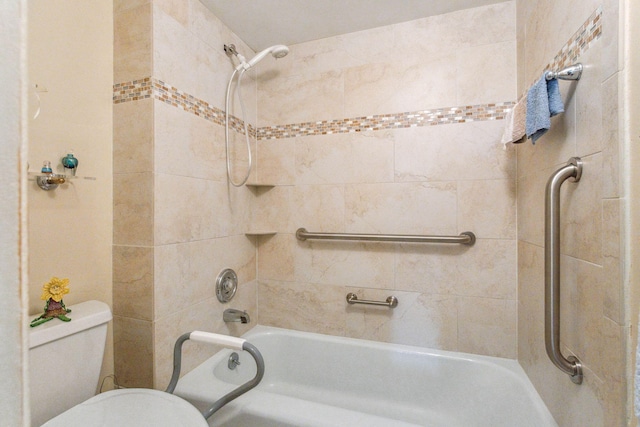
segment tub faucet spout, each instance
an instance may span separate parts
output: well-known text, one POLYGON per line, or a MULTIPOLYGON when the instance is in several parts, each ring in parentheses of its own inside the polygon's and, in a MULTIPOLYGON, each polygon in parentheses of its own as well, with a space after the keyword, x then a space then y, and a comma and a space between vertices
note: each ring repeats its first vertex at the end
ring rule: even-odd
POLYGON ((249 323, 250 319, 249 315, 246 311, 242 311, 235 309, 226 309, 223 314, 223 318, 224 322, 240 322, 244 324, 249 323))

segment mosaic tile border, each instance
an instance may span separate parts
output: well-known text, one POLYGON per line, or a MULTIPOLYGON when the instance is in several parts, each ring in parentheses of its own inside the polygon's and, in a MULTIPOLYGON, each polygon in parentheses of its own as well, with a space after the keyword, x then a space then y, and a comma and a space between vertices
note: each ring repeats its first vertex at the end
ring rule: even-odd
MULTIPOLYGON (((392 114, 371 115, 361 117, 279 125, 256 128, 248 126, 249 135, 257 140, 269 140, 305 136, 380 130, 463 123, 474 121, 499 120, 503 119, 516 102, 505 102, 467 106, 449 107, 392 114)), ((151 98, 158 100, 224 126, 224 111, 206 102, 152 77, 129 82, 114 84, 113 103, 117 104, 151 98)), ((587 51, 593 42, 602 36, 602 7, 599 7, 575 33, 543 70, 557 70, 572 64, 582 54, 587 51)), ((243 121, 231 115, 231 126, 235 131, 243 132, 243 121)))
MULTIPOLYGON (((263 127, 256 129, 249 124, 248 128, 250 135, 258 140, 267 139, 276 139, 315 135, 369 131, 437 125, 463 123, 474 121, 497 120, 503 119, 515 103, 505 102, 457 107, 450 107, 393 114, 372 115, 352 118, 328 120, 263 127)), ((155 78, 149 77, 142 79, 114 85, 113 103, 117 104, 151 98, 156 99, 218 124, 224 125, 224 111, 155 78)), ((243 133, 243 121, 231 115, 231 124, 233 129, 243 133)))
POLYGON ((354 118, 330 120, 263 127, 257 129, 257 140, 276 139, 304 136, 359 132, 438 125, 463 123, 476 121, 497 120, 503 119, 514 104, 514 102, 500 102, 502 103, 486 104, 458 107, 451 107, 393 114, 372 115, 354 118))
MULTIPOLYGON (((555 71, 562 69, 575 63, 580 56, 588 50, 593 42, 599 39, 602 35, 602 7, 598 7, 581 27, 572 35, 567 43, 561 48, 552 61, 543 68, 543 72, 548 70, 555 71)), ((536 82, 534 81, 528 86, 530 87, 536 82)), ((521 96, 523 96, 526 90, 521 96)))
MULTIPOLYGON (((152 77, 148 77, 143 79, 113 85, 113 103, 117 104, 151 98, 161 101, 167 104, 208 120, 220 125, 224 125, 225 119, 225 111, 213 106, 206 102, 176 88, 167 84, 160 80, 152 77)), ((242 120, 234 116, 230 116, 230 120, 231 128, 238 132, 244 132, 242 120)), ((255 138, 256 134, 256 130, 252 125, 248 125, 249 135, 255 138)))

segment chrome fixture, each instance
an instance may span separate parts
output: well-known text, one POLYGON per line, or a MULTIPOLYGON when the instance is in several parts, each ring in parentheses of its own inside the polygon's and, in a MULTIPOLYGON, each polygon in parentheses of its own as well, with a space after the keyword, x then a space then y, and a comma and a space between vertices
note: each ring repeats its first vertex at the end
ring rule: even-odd
POLYGON ((239 360, 239 356, 237 352, 234 352, 229 356, 228 361, 228 369, 233 370, 242 363, 239 360))
POLYGON ((578 182, 581 178, 583 162, 577 157, 572 157, 567 164, 555 172, 549 179, 546 186, 545 209, 545 342, 547 354, 553 363, 562 371, 571 376, 571 380, 577 384, 582 384, 583 375, 581 362, 575 356, 563 357, 560 348, 560 206, 560 189, 563 182, 569 179, 573 182, 578 182))
POLYGON ((398 299, 394 296, 390 296, 384 301, 362 300, 358 299, 357 295, 353 293, 348 293, 346 296, 347 303, 352 305, 355 304, 373 305, 382 306, 386 306, 390 308, 395 308, 398 304, 398 299))
POLYGON ((476 237, 474 233, 468 231, 462 233, 458 236, 444 236, 412 235, 360 234, 334 233, 323 233, 309 232, 304 228, 299 228, 296 232, 297 239, 303 241, 308 239, 325 240, 373 241, 382 242, 413 243, 436 243, 463 244, 471 246, 475 243, 476 237))
POLYGON ((563 80, 579 80, 581 76, 583 69, 583 65, 580 63, 578 63, 565 68, 558 71, 547 71, 545 74, 545 79, 548 80, 558 79, 563 80))
POLYGON ((39 175, 36 178, 37 185, 42 189, 48 191, 56 189, 60 184, 64 184, 66 181, 65 175, 54 174, 52 172, 51 174, 39 175))
POLYGON ((223 303, 229 302, 234 296, 236 292, 238 283, 238 279, 236 274, 234 270, 228 268, 221 271, 218 276, 216 280, 216 295, 219 301, 223 303))
POLYGON ((252 166, 252 159, 244 103, 240 91, 242 78, 245 72, 254 66, 270 53, 276 59, 282 58, 289 53, 289 47, 282 45, 275 45, 261 51, 248 61, 238 52, 233 44, 229 45, 224 45, 224 50, 229 57, 236 56, 240 62, 233 72, 229 81, 226 92, 225 107, 225 140, 226 156, 227 174, 229 182, 236 187, 240 187, 246 183, 251 172, 252 166), (233 182, 231 171, 229 147, 229 115, 231 87, 237 73, 238 77, 236 86, 242 115, 242 119, 245 137, 248 160, 248 165, 246 174, 241 183, 233 182))
POLYGON ((245 311, 234 309, 226 309, 223 313, 223 318, 224 322, 239 322, 245 324, 249 323, 250 319, 249 314, 245 311))

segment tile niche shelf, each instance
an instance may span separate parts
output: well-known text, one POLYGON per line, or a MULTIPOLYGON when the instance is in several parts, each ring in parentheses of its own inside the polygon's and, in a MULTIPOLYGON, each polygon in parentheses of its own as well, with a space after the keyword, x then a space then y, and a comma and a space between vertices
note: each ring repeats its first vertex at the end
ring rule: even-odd
POLYGON ((258 230, 256 231, 250 231, 243 233, 247 236, 264 236, 273 235, 277 234, 277 231, 265 230, 258 230))

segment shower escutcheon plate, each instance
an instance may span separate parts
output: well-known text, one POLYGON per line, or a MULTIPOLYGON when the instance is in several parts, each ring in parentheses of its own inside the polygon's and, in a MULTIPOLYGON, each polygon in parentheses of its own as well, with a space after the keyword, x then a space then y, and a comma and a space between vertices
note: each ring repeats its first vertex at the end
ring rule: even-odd
POLYGON ((216 295, 219 301, 223 303, 229 302, 233 297, 236 293, 238 281, 237 276, 234 270, 230 269, 225 269, 220 272, 217 278, 216 283, 216 295))

